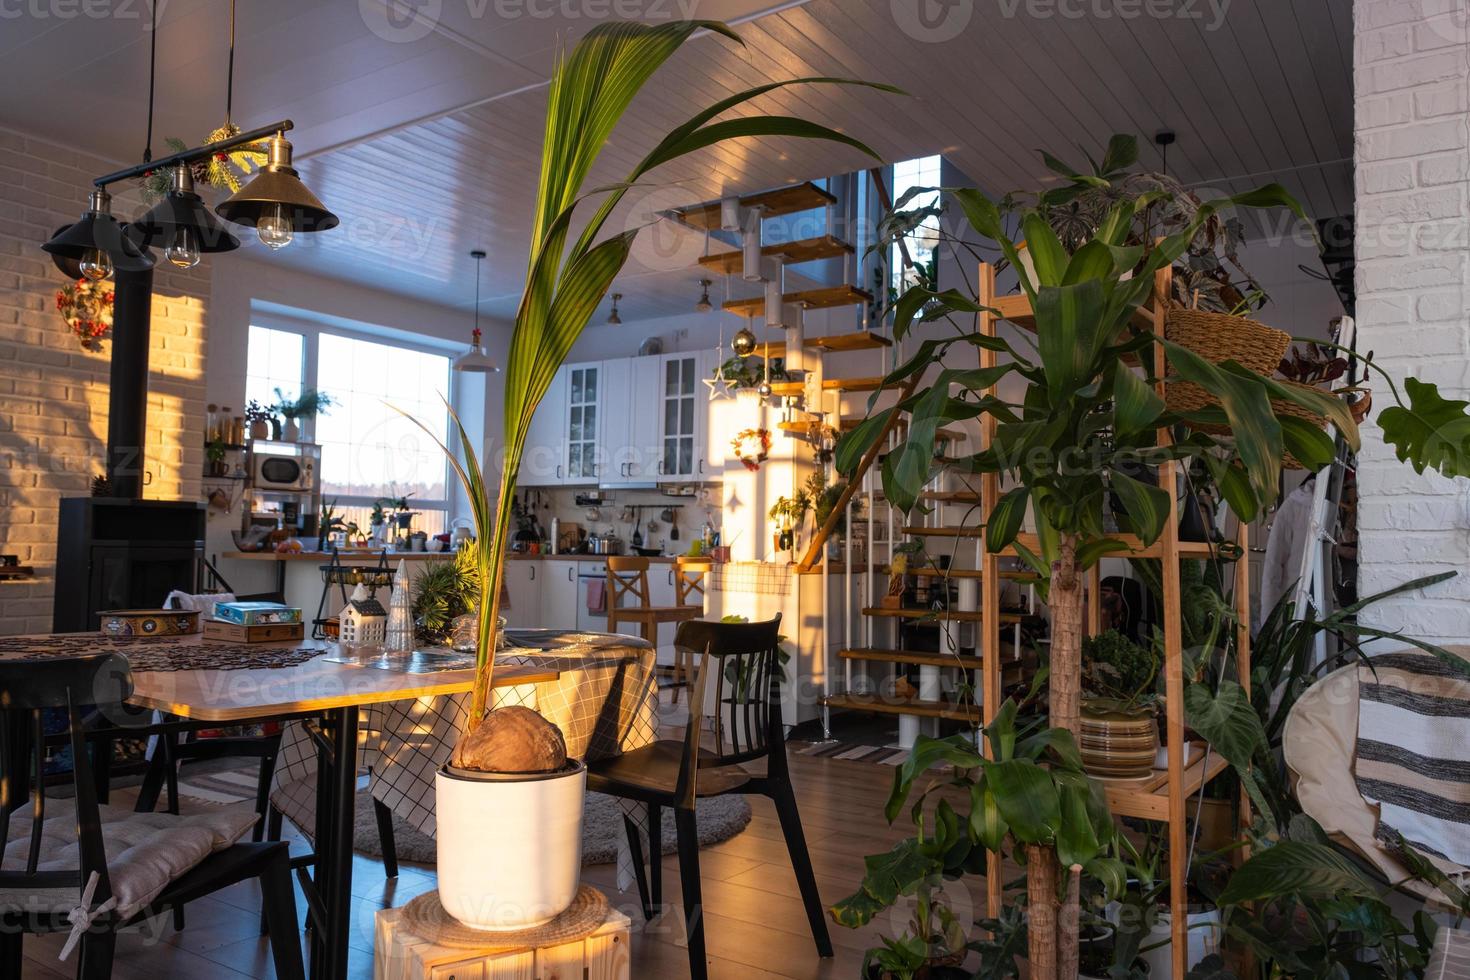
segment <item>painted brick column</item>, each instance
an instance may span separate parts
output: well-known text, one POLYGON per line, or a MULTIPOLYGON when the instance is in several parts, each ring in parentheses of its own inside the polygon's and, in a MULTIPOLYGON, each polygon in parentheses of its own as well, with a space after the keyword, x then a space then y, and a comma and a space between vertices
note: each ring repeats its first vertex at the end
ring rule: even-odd
MULTIPOLYGON (((1396 378, 1410 374, 1438 385, 1445 397, 1470 398, 1470 310, 1465 286, 1470 254, 1470 211, 1467 207, 1467 179, 1470 175, 1470 98, 1470 40, 1467 36, 1470 0, 1354 0, 1357 300, 1358 345, 1396 378)), ((1365 618, 1375 626, 1397 629, 1440 643, 1470 643, 1470 519, 1470 481, 1445 479, 1433 473, 1418 475, 1397 460, 1371 421, 1365 428, 1360 471, 1360 592, 1365 596, 1426 574, 1455 569, 1461 577, 1421 595, 1406 595, 1374 607, 1365 618)), ((1374 379, 1376 410, 1392 403, 1381 382, 1374 379)))

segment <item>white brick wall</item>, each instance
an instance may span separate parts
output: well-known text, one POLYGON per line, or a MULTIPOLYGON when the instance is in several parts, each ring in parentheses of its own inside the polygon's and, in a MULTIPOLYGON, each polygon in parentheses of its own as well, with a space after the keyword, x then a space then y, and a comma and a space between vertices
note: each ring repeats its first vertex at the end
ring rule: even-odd
MULTIPOLYGON (((1396 377, 1412 375, 1437 383, 1446 397, 1470 397, 1470 338, 1466 284, 1470 221, 1466 194, 1470 163, 1467 112, 1470 87, 1470 0, 1354 0, 1358 347, 1376 352, 1376 362, 1396 377)), ((1372 423, 1366 426, 1360 465, 1360 593, 1367 595, 1423 575, 1454 569, 1461 577, 1422 595, 1405 596, 1371 608, 1370 623, 1442 643, 1470 643, 1470 481, 1417 474, 1396 459, 1372 423)), ((1377 393, 1378 409, 1391 402, 1386 391, 1377 393)))
MULTIPOLYGON (((61 225, 74 221, 83 212, 92 178, 119 165, 0 128, 0 404, 0 552, 19 554, 22 563, 36 566, 40 578, 30 583, 0 583, 0 634, 50 630, 58 498, 89 494, 91 477, 102 472, 107 423, 110 341, 101 353, 84 352, 54 308, 55 291, 67 282, 39 246, 61 225)), ((148 405, 146 469, 153 475, 145 496, 168 499, 198 499, 203 464, 205 309, 210 290, 208 260, 186 273, 160 266, 155 276, 148 405)), ((133 214, 140 205, 135 193, 117 189, 114 210, 120 216, 133 214)))

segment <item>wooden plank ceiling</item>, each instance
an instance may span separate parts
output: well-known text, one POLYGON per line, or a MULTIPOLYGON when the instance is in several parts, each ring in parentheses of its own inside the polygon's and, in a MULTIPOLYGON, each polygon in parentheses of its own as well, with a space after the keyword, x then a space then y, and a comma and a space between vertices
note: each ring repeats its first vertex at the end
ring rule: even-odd
MULTIPOLYGON (((1340 0, 1234 0, 1218 20, 1204 2, 1188 17, 1026 15, 1027 6, 977 2, 963 31, 935 42, 896 21, 889 0, 820 0, 774 5, 773 0, 703 0, 695 13, 738 21, 744 47, 707 35, 684 47, 639 97, 606 148, 591 180, 614 182, 671 126, 730 92, 775 78, 814 75, 858 77, 902 86, 907 98, 835 85, 778 90, 742 111, 791 114, 821 122, 867 141, 888 162, 940 152, 988 192, 1035 187, 1046 177, 1038 147, 1074 160, 1120 130, 1147 136, 1165 127, 1179 134, 1167 164, 1183 180, 1214 192, 1280 179, 1319 217, 1352 211, 1351 11, 1340 0)), ((234 118, 244 126, 291 116, 302 175, 345 225, 267 259, 449 305, 468 305, 473 275, 469 249, 485 247, 484 312, 509 317, 523 276, 548 77, 557 44, 572 41, 594 23, 587 18, 498 16, 496 3, 447 0, 417 4, 419 19, 389 18, 375 0, 261 0, 241 5, 234 118)), ((0 123, 119 160, 134 160, 141 145, 148 44, 145 4, 138 19, 9 19, 0 38, 0 123)), ((616 228, 643 222, 666 208, 863 167, 862 155, 843 146, 748 139, 659 170, 660 186, 635 192, 613 220, 616 228)), ((165 134, 197 138, 222 119, 224 35, 218 2, 173 0, 161 8, 157 151, 165 134)), ((663 224, 644 240, 618 287, 624 320, 687 312, 697 297, 704 237, 663 224)), ((669 0, 648 1, 649 15, 668 14, 669 0)))

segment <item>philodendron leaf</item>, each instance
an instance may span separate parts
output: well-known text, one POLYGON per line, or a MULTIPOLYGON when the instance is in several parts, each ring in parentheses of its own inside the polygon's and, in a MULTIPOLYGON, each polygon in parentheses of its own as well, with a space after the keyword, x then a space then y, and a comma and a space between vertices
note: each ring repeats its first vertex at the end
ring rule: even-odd
POLYGON ((1237 975, 1228 968, 1223 958, 1218 954, 1211 954, 1200 961, 1187 973, 1186 980, 1238 980, 1237 975))
POLYGON ((1232 905, 1290 895, 1325 897, 1377 897, 1378 889, 1351 862, 1330 846, 1289 840, 1280 842, 1254 856, 1235 871, 1219 898, 1220 905, 1232 905))
POLYGON ((1232 680, 1221 680, 1218 693, 1212 693, 1208 685, 1196 683, 1186 687, 1184 700, 1187 720, 1190 726, 1207 740, 1211 746, 1233 765, 1242 768, 1248 767, 1257 750, 1265 745, 1265 734, 1260 719, 1243 688, 1232 680))
POLYGON ((1430 466, 1447 477, 1470 476, 1470 417, 1466 411, 1470 402, 1441 397, 1436 385, 1410 377, 1404 380, 1404 389, 1410 401, 1407 406, 1397 405, 1384 409, 1376 419, 1386 442, 1393 446, 1399 460, 1409 462, 1419 474, 1430 466))

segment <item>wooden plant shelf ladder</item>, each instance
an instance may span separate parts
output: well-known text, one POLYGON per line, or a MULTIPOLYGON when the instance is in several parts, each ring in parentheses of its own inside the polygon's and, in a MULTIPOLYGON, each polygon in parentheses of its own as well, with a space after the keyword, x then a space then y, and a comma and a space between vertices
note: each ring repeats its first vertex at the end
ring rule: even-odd
MULTIPOLYGON (((1133 547, 1114 557, 1157 557, 1162 563, 1166 742, 1172 747, 1166 769, 1145 780, 1101 780, 1113 814, 1167 822, 1169 848, 1172 976, 1183 977, 1186 972, 1188 911, 1187 876, 1190 845, 1187 823, 1187 799, 1227 767, 1225 761, 1211 751, 1185 765, 1184 681, 1180 561, 1206 559, 1214 553, 1209 545, 1178 540, 1177 462, 1170 460, 1159 465, 1159 484, 1167 491, 1170 505, 1163 535, 1151 546, 1118 534, 1133 547)), ((983 552, 981 582, 983 685, 982 717, 986 724, 998 713, 1000 688, 999 554, 983 552)), ((1002 319, 1029 331, 1036 328, 1026 294, 996 296, 994 266, 980 263, 977 300, 983 309, 1001 311, 978 313, 978 331, 993 337, 1002 319)), ((1243 557, 1236 562, 1234 587, 1237 616, 1237 678, 1248 694, 1250 685, 1249 586, 1249 524, 1238 522, 1237 542, 1243 557)), ((1155 376, 1162 379, 1167 371, 1162 343, 1173 271, 1167 267, 1156 273, 1152 297, 1134 314, 1133 323, 1156 336, 1151 349, 1155 376)), ((1087 571, 1088 606, 1085 627, 1090 636, 1100 632, 1099 565, 1087 571)), ((990 916, 1001 913, 1001 871, 999 855, 987 855, 987 896, 990 916)), ((981 477, 982 514, 987 514, 1000 494, 999 474, 989 473, 981 477)), ((996 421, 988 415, 982 418, 982 445, 992 444, 996 421)), ((994 351, 980 350, 980 367, 994 366, 997 356, 994 351)), ((1170 429, 1163 427, 1157 433, 1161 447, 1171 444, 1170 429)), ((1161 400, 1165 395, 1162 380, 1157 386, 1161 400)))

